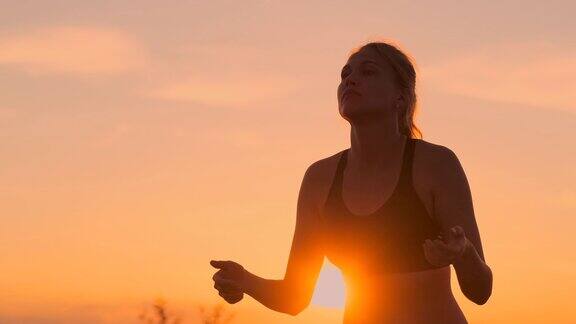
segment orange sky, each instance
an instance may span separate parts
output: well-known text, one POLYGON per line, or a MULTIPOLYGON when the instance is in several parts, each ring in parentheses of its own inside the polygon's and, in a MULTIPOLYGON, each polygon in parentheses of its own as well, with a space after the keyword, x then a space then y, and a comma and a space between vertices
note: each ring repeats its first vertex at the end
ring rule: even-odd
MULTIPOLYGON (((463 297, 452 269, 452 286, 458 302, 471 323, 565 323, 576 317, 570 298, 576 290, 576 254, 572 251, 576 209, 576 59, 574 5, 567 1, 510 1, 473 5, 455 1, 392 4, 382 1, 333 2, 227 1, 138 1, 81 2, 69 1, 3 2, 0 14, 0 218, 0 323, 138 323, 137 314, 157 298, 166 298, 169 307, 187 323, 195 322, 195 305, 214 305, 221 300, 213 288, 211 259, 232 259, 259 276, 279 280, 284 274, 295 223, 296 197, 306 166, 349 146, 349 125, 338 115, 336 93, 341 69, 352 49, 371 39, 391 39, 414 58, 417 66, 419 106, 417 122, 427 141, 447 146, 457 154, 468 176, 486 260, 494 272, 493 296, 481 307, 463 297)), ((326 263, 312 306, 296 317, 270 311, 247 295, 241 303, 226 307, 237 314, 234 323, 297 323, 340 322, 343 310, 324 306, 339 302, 341 285, 337 272, 326 263)))

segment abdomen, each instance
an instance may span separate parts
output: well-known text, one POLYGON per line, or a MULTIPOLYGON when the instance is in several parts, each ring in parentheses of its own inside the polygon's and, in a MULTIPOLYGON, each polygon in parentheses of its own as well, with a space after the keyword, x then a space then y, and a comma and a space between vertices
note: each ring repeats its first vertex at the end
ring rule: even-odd
POLYGON ((345 278, 347 291, 344 319, 344 324, 367 323, 429 323, 466 324, 467 320, 452 294, 450 283, 450 266, 441 268, 430 270, 406 273, 364 276, 363 278, 345 278))

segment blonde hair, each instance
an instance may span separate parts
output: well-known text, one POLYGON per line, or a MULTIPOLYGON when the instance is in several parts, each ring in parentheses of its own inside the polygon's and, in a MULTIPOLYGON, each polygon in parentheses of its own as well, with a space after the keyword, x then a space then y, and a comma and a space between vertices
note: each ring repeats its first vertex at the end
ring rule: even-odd
POLYGON ((384 58, 394 70, 396 84, 404 99, 405 107, 401 107, 400 113, 398 118, 399 132, 411 138, 422 138, 422 133, 418 127, 414 124, 414 118, 417 106, 417 99, 415 87, 416 85, 416 72, 411 58, 390 42, 378 41, 371 41, 354 50, 349 56, 356 54, 366 48, 372 48, 384 58))

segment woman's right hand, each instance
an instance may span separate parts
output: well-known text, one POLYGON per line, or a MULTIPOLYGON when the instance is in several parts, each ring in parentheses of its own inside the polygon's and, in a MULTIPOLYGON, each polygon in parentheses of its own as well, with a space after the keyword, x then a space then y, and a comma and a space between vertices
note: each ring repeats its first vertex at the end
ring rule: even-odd
POLYGON ((240 265, 231 261, 215 261, 213 260, 209 263, 216 268, 220 269, 212 277, 215 283, 213 287, 219 291, 219 295, 225 299, 228 303, 233 304, 238 302, 243 299, 244 293, 240 282, 243 276, 244 268, 240 265))

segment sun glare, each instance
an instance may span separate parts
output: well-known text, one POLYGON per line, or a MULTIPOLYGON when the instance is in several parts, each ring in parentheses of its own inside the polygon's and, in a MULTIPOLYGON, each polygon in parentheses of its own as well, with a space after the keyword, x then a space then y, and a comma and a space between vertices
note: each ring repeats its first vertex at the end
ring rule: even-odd
POLYGON ((345 285, 340 270, 325 258, 321 272, 318 279, 312 300, 312 304, 316 306, 335 308, 343 308, 345 304, 345 285))

